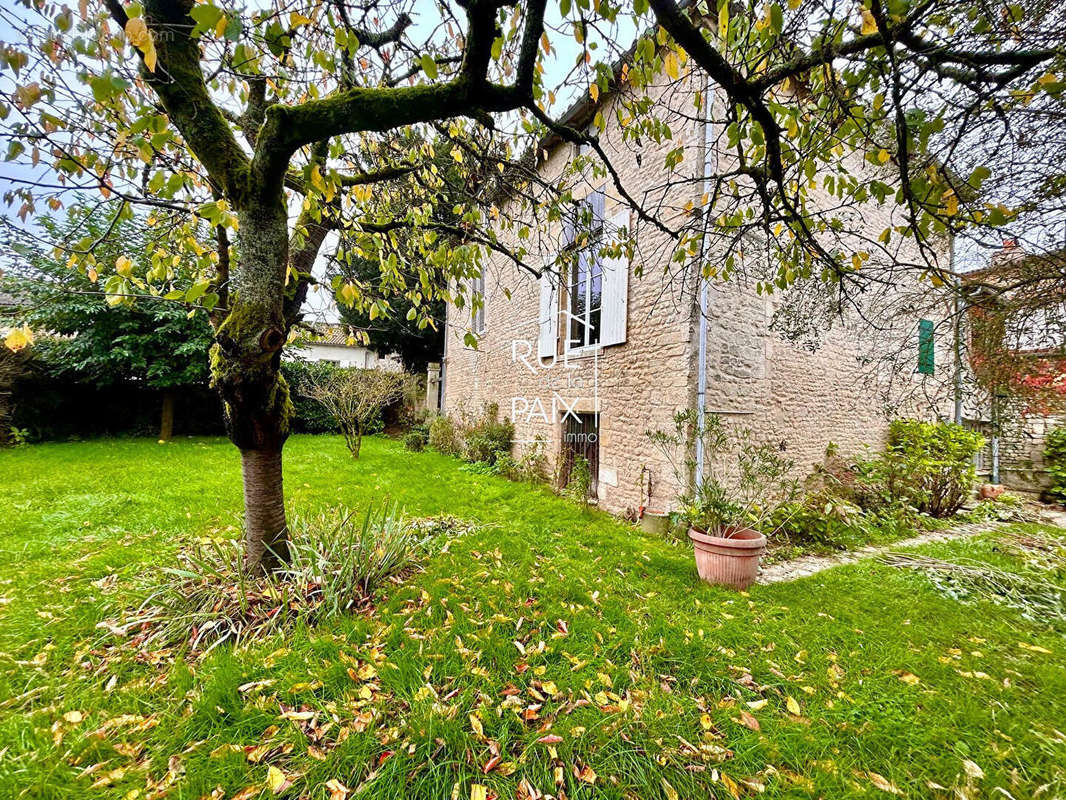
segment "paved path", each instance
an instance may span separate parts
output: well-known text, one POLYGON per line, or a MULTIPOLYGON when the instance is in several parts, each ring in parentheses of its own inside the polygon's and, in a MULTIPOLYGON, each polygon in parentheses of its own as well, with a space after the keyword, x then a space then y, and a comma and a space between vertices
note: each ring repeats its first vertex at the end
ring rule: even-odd
MULTIPOLYGON (((829 568, 854 562, 900 548, 911 547, 928 543, 955 540, 969 537, 995 529, 1005 523, 971 523, 943 530, 933 531, 886 545, 868 546, 852 551, 826 556, 806 556, 772 565, 761 570, 756 583, 764 585, 793 580, 815 574, 829 568)), ((1041 514, 1045 523, 1066 528, 1066 512, 1045 510, 1041 514)))

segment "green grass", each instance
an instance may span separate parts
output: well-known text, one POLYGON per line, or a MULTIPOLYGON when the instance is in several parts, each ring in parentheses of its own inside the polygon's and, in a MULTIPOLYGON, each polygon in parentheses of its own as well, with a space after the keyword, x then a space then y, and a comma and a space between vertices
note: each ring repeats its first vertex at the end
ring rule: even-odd
MULTIPOLYGON (((99 622, 141 597, 146 575, 168 563, 183 541, 205 534, 237 535, 240 471, 233 447, 221 440, 184 440, 162 445, 140 439, 40 445, 0 453, 0 797, 171 797, 232 796, 251 786, 249 796, 269 796, 270 765, 294 780, 280 796, 327 798, 326 782, 336 778, 364 798, 464 798, 475 783, 502 797, 514 797, 520 779, 553 796, 626 798, 746 796, 765 786, 764 797, 889 797, 877 782, 915 799, 951 796, 929 786, 970 787, 968 796, 1017 798, 1066 794, 1066 683, 1064 630, 993 605, 967 606, 939 595, 921 577, 868 561, 741 595, 699 583, 689 548, 651 537, 595 511, 586 513, 546 491, 463 470, 451 459, 372 437, 355 463, 336 437, 295 437, 286 448, 286 484, 291 506, 305 511, 341 503, 360 508, 389 495, 415 516, 446 512, 480 522, 478 532, 456 539, 409 582, 388 592, 373 616, 350 617, 236 650, 225 647, 198 661, 100 647, 99 622), (316 713, 317 727, 282 717, 283 705, 316 713), (496 748, 511 775, 481 771, 496 748), (741 710, 758 720, 759 731, 742 725, 741 710), (549 733, 562 737, 552 748, 535 740, 549 733), (984 777, 966 777, 966 760, 978 766, 984 777), (800 715, 788 714, 788 697, 800 704, 800 715), (518 715, 537 703, 536 720, 518 715)), ((929 554, 980 558, 1019 567, 989 536, 926 548, 929 554)))

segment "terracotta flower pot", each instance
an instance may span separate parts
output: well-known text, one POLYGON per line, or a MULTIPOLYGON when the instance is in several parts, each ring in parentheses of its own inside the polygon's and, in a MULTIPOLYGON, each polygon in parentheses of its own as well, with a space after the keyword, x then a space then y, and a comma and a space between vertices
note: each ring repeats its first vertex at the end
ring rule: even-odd
POLYGON ((708 583, 731 586, 738 589, 745 589, 754 582, 758 572, 759 560, 766 548, 766 537, 753 529, 737 527, 726 527, 712 534, 695 527, 689 527, 689 537, 694 544, 697 569, 700 578, 708 583))
POLYGON ((1004 493, 1006 487, 998 484, 982 484, 979 488, 979 495, 981 499, 996 499, 1004 493))

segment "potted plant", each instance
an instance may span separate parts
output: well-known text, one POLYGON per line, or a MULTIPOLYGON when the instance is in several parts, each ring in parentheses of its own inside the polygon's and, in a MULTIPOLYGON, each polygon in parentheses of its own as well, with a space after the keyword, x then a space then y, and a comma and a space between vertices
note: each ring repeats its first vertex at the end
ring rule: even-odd
MULTIPOLYGON (((706 582, 744 589, 757 578, 759 561, 766 548, 766 531, 777 507, 794 497, 797 490, 796 481, 787 479, 794 463, 783 457, 775 445, 754 442, 750 430, 729 431, 717 415, 708 415, 701 426, 694 411, 684 411, 675 415, 675 432, 649 434, 665 453, 671 444, 684 446, 687 453, 693 452, 696 438, 702 439, 705 461, 704 475, 699 482, 689 478, 690 490, 681 497, 681 520, 687 525, 689 538, 693 544, 698 575, 706 582)), ((690 476, 694 471, 694 461, 687 454, 683 464, 690 476)))

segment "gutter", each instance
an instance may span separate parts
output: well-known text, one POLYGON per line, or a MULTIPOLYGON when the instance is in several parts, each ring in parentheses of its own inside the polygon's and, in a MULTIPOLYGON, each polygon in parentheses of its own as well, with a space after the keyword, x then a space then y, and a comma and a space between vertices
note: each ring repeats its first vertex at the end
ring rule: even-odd
MULTIPOLYGON (((703 276, 703 269, 708 253, 709 222, 710 208, 705 208, 703 220, 704 226, 701 240, 699 270, 698 370, 697 391, 697 423, 701 433, 705 427, 707 391, 707 349, 709 298, 709 280, 703 276)), ((710 196, 714 167, 713 137, 712 122, 713 86, 711 77, 707 74, 704 92, 704 117, 703 194, 710 196)), ((703 436, 697 436, 695 444, 695 484, 697 489, 702 483, 705 476, 703 436)))

